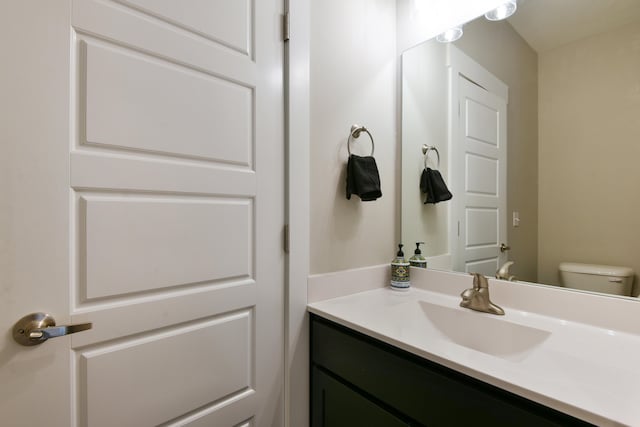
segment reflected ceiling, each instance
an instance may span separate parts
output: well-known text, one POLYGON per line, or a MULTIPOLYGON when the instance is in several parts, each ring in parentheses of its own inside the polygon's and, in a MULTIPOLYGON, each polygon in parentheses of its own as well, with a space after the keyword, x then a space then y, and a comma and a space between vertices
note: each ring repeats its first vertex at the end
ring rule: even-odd
POLYGON ((552 49, 558 46, 625 25, 640 19, 640 1, 636 0, 518 0, 518 11, 508 20, 516 31, 528 42, 531 47, 539 53, 552 49), (555 12, 549 14, 550 9, 555 12))

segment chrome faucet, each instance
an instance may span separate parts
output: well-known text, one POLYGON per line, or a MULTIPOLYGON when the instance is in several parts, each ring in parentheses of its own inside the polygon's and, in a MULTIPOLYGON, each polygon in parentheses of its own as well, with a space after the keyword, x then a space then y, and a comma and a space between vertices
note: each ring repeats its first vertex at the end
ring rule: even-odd
POLYGON ((461 293, 462 300, 460 303, 460 307, 468 308, 477 311, 500 315, 505 315, 504 310, 490 301, 488 282, 486 277, 479 273, 469 273, 474 277, 473 282, 473 288, 467 289, 461 293))
POLYGON ((498 279, 512 281, 518 280, 517 279, 515 275, 510 275, 509 268, 515 263, 512 261, 507 261, 501 266, 499 270, 496 271, 496 273, 495 277, 498 279))

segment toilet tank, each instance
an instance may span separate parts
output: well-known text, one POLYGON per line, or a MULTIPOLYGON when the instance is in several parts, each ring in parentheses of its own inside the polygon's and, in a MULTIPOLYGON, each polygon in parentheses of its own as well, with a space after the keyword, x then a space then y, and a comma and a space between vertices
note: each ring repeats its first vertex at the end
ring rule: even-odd
POLYGON ((634 273, 632 269, 627 267, 574 263, 565 262, 560 264, 559 268, 562 285, 568 288, 580 289, 589 291, 628 296, 631 295, 634 273))

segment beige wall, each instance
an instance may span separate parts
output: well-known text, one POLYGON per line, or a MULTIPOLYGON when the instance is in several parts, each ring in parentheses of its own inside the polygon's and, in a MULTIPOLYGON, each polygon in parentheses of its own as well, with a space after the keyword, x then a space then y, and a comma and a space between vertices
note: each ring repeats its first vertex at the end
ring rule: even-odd
MULTIPOLYGON (((310 272, 315 274, 390 262, 396 250, 398 214, 397 115, 396 2, 388 0, 312 0, 311 5, 310 89, 311 95, 311 190, 309 195, 311 211, 310 272), (383 196, 375 202, 361 202, 357 195, 346 201, 345 192, 346 184, 347 138, 351 125, 355 123, 365 125, 372 133, 376 143, 375 154, 381 178, 383 196)), ((364 134, 352 146, 355 154, 369 154, 370 144, 364 134)))
POLYGON ((564 261, 628 266, 640 272, 640 166, 640 23, 623 27, 613 32, 574 42, 540 55, 539 61, 540 81, 539 100, 540 104, 539 247, 539 280, 546 283, 558 283, 557 265, 564 261))
POLYGON ((512 247, 508 258, 516 262, 510 271, 522 280, 537 281, 538 243, 538 101, 538 60, 536 52, 519 36, 507 22, 490 22, 482 18, 464 26, 464 36, 455 45, 506 84, 509 88, 509 96, 507 114, 508 125, 507 134, 507 179, 508 183, 507 194, 508 244, 512 247), (511 226, 512 211, 518 211, 521 219, 520 227, 516 228, 511 226))

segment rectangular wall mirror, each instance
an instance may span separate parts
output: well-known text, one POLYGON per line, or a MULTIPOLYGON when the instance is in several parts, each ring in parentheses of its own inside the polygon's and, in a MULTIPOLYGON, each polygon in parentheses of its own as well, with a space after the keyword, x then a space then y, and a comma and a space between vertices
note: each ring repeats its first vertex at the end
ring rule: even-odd
MULTIPOLYGON (((640 19, 640 2, 633 0, 576 0, 572 1, 520 0, 516 14, 504 21, 489 21, 482 16, 463 26, 464 36, 453 43, 425 42, 402 53, 402 240, 407 248, 424 241, 423 253, 431 260, 430 267, 465 272, 478 271, 492 277, 508 261, 512 261, 508 276, 519 281, 575 288, 561 279, 560 266, 566 271, 576 269, 566 263, 623 267, 613 272, 593 267, 590 272, 604 273, 594 287, 585 289, 637 299, 640 264, 640 19), (419 183, 425 165, 424 144, 438 148, 440 164, 434 150, 428 151, 426 163, 430 169, 439 169, 453 195, 453 200, 427 205, 419 183), (627 282, 618 280, 628 274, 627 282)), ((591 273, 578 267, 582 284, 591 273)))

